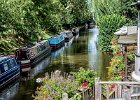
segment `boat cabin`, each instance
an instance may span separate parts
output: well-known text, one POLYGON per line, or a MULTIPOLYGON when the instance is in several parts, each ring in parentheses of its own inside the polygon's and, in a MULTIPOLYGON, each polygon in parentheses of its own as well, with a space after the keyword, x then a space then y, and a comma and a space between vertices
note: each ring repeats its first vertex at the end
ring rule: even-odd
POLYGON ((19 76, 20 72, 20 68, 15 59, 15 58, 8 56, 1 56, 0 59, 0 89, 2 87, 14 79, 18 76, 19 76))
POLYGON ((62 47, 62 45, 63 47, 65 43, 64 38, 64 36, 60 34, 61 35, 58 35, 54 37, 52 37, 48 39, 49 41, 50 47, 51 45, 51 50, 53 51, 58 49, 62 47))

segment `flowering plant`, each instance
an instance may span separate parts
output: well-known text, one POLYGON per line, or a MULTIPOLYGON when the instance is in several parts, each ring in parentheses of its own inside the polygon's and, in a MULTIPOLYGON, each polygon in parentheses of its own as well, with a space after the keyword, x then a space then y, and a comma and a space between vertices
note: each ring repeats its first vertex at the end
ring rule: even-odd
POLYGON ((112 59, 111 60, 109 69, 108 73, 110 80, 117 81, 118 80, 122 80, 124 76, 124 68, 125 70, 124 57, 123 53, 120 49, 120 46, 116 44, 114 44, 112 45, 113 55, 114 55, 112 59))
POLYGON ((94 84, 94 80, 97 75, 97 73, 93 70, 89 70, 91 69, 86 70, 82 68, 79 68, 81 69, 77 72, 71 72, 71 75, 72 73, 75 77, 76 81, 78 81, 78 83, 84 85, 84 87, 87 87, 85 85, 88 85, 88 87, 92 87, 94 84))
POLYGON ((35 100, 43 100, 41 99, 48 100, 61 100, 62 98, 62 93, 67 93, 70 99, 71 97, 72 99, 73 100, 81 100, 82 97, 80 92, 79 91, 80 87, 84 88, 82 89, 87 89, 93 86, 94 82, 94 79, 96 75, 96 72, 92 70, 84 70, 83 68, 79 68, 81 69, 77 72, 71 72, 71 74, 67 74, 63 76, 58 72, 59 73, 52 73, 50 78, 47 73, 45 78, 42 78, 41 83, 42 81, 42 86, 38 88, 37 89, 36 93, 35 100))
POLYGON ((54 73, 53 73, 50 78, 48 76, 42 80, 42 86, 39 88, 37 88, 35 99, 38 100, 45 98, 47 100, 60 100, 62 99, 61 95, 63 94, 61 93, 67 93, 69 97, 74 97, 72 96, 77 95, 78 91, 79 85, 77 81, 75 81, 74 76, 70 75, 69 75, 66 77, 60 76, 62 75, 57 75, 54 73))

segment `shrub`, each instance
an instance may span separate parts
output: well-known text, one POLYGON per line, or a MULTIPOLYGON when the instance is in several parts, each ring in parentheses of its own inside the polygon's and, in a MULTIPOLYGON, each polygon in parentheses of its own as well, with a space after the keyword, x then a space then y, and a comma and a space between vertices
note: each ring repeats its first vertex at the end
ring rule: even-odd
POLYGON ((120 50, 120 46, 116 43, 118 42, 114 42, 118 39, 117 38, 113 38, 111 42, 112 44, 111 49, 112 47, 113 52, 113 56, 114 55, 112 59, 111 60, 109 69, 108 74, 108 75, 110 79, 111 80, 115 81, 120 80, 122 80, 124 76, 124 68, 125 70, 124 58, 123 51, 120 50))
POLYGON ((110 15, 100 16, 99 20, 97 22, 99 26, 100 31, 99 36, 99 40, 98 38, 99 42, 99 46, 101 50, 106 51, 111 51, 111 41, 114 35, 114 32, 119 28, 125 24, 126 24, 127 20, 124 16, 121 16, 116 14, 112 14, 110 15))
POLYGON ((84 70, 83 68, 79 68, 81 69, 77 72, 70 72, 73 74, 66 74, 63 76, 59 74, 61 73, 56 73, 56 72, 51 74, 51 77, 48 76, 48 74, 46 74, 46 77, 41 79, 40 77, 38 80, 38 82, 42 82, 41 87, 37 88, 36 92, 35 93, 34 99, 37 100, 44 100, 42 99, 51 100, 60 100, 62 99, 61 95, 63 94, 61 93, 67 93, 69 98, 72 98, 72 100, 81 100, 82 96, 80 91, 78 90, 85 89, 84 88, 80 86, 86 85, 86 86, 88 85, 88 88, 86 89, 90 89, 90 87, 92 87, 94 83, 94 79, 96 75, 96 72, 92 70, 84 70), (86 84, 82 82, 85 81, 85 79, 87 83, 88 81, 88 84, 86 84))
POLYGON ((91 87, 93 86, 94 82, 94 80, 97 74, 94 70, 89 70, 91 69, 86 70, 82 68, 79 68, 81 69, 77 72, 72 72, 72 75, 73 73, 76 79, 76 82, 77 80, 79 84, 82 84, 83 81, 87 81, 88 82, 88 86, 91 87))
POLYGON ((74 77, 69 75, 70 76, 64 77, 62 76, 54 73, 50 76, 52 77, 50 79, 47 75, 47 77, 42 79, 42 86, 39 88, 37 88, 35 99, 35 100, 39 100, 45 98, 48 100, 60 100, 62 99, 61 95, 63 94, 61 93, 67 93, 69 97, 72 97, 78 93, 78 89, 79 87, 78 82, 75 81, 74 77))

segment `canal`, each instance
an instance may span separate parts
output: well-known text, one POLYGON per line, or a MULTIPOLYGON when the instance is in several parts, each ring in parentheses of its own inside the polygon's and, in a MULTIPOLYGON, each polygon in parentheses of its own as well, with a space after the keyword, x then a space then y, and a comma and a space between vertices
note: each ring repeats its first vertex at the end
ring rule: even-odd
POLYGON ((110 60, 111 56, 108 54, 100 52, 97 48, 99 47, 97 45, 99 30, 96 28, 80 32, 79 36, 73 38, 69 43, 65 43, 65 47, 63 47, 58 50, 54 52, 52 52, 51 56, 50 56, 46 58, 38 64, 31 69, 29 76, 25 73, 22 74, 22 77, 20 77, 20 80, 13 83, 6 89, 1 92, 0 96, 0 100, 30 100, 34 99, 32 97, 35 91, 38 84, 35 82, 38 77, 44 77, 46 72, 51 73, 52 71, 59 70, 62 72, 66 72, 68 73, 72 71, 78 71, 78 70, 80 67, 93 69, 97 71, 99 78, 100 76, 102 80, 107 80, 107 68, 109 65, 110 60))

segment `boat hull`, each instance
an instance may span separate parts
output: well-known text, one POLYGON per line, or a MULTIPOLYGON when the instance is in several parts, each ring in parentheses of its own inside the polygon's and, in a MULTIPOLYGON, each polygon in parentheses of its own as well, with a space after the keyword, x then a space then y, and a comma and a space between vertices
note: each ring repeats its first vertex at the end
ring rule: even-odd
POLYGON ((65 41, 64 40, 59 43, 57 44, 50 44, 51 48, 51 51, 53 51, 57 50, 65 45, 65 41))

